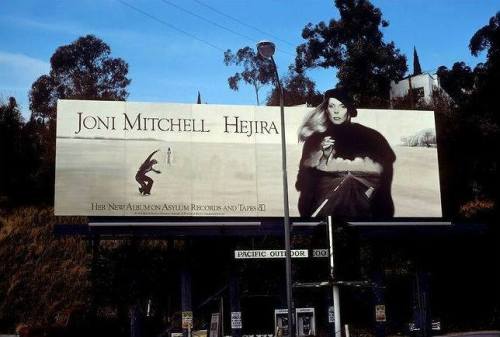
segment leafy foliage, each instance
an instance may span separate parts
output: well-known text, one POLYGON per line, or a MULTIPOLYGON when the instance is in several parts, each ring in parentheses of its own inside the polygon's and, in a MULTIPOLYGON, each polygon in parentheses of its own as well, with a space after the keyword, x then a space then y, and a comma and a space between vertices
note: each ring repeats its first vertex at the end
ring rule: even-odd
POLYGON ((50 59, 51 69, 49 74, 40 76, 33 84, 30 93, 30 108, 34 118, 55 119, 57 99, 83 99, 106 100, 125 100, 128 95, 126 88, 132 81, 127 78, 128 70, 128 64, 120 58, 111 58, 111 48, 102 40, 92 35, 87 35, 78 39, 71 44, 62 46, 57 49, 50 59))
POLYGON ((30 120, 25 127, 30 139, 29 146, 38 153, 36 158, 30 164, 33 171, 31 177, 34 197, 26 199, 51 204, 53 198, 56 126, 55 124, 57 99, 125 100, 128 95, 126 88, 131 80, 127 78, 128 70, 128 64, 121 59, 111 57, 111 48, 104 42, 91 34, 78 39, 70 44, 59 47, 51 57, 51 69, 49 74, 40 76, 32 85, 29 95, 31 115, 30 120))
MULTIPOLYGON (((0 272, 0 329, 13 329, 15 324, 24 323, 31 325, 49 324, 53 323, 57 313, 75 306, 88 304, 89 289, 90 283, 88 270, 89 258, 84 242, 76 238, 70 238, 58 239, 53 236, 53 226, 57 221, 53 215, 53 210, 48 208, 19 208, 13 212, 0 214, 0 272)), ((65 218, 66 223, 81 223, 83 218, 65 218)))
POLYGON ((498 58, 500 54, 500 12, 497 12, 496 15, 490 18, 488 25, 484 26, 475 33, 471 39, 469 45, 472 55, 478 56, 481 51, 487 50, 487 56, 489 64, 496 63, 500 62, 498 58))
POLYGON ((389 95, 390 81, 402 79, 407 70, 406 57, 402 55, 392 42, 387 43, 383 41, 383 35, 380 29, 388 26, 388 22, 382 19, 382 12, 367 0, 336 0, 335 4, 340 14, 340 20, 332 19, 328 24, 322 21, 314 26, 311 22, 303 29, 302 36, 306 41, 297 48, 296 67, 298 71, 308 68, 337 68, 338 86, 345 88, 362 107, 387 107, 389 103, 389 95))
MULTIPOLYGON (((21 132, 23 124, 23 120, 14 97, 10 97, 8 102, 0 104, 0 158, 2 158, 3 163, 18 163, 22 154, 21 143, 21 132)), ((0 175, 8 179, 3 179, 0 183, 0 195, 4 202, 14 193, 16 184, 19 184, 17 171, 18 165, 8 165, 2 164, 0 167, 0 175)))
POLYGON ((480 52, 486 51, 487 59, 485 63, 481 63, 476 66, 474 70, 475 80, 475 89, 471 98, 471 105, 480 112, 482 117, 481 130, 489 138, 493 137, 498 138, 500 131, 500 122, 498 97, 498 91, 500 80, 500 12, 497 12, 495 16, 491 17, 488 24, 483 27, 476 32, 471 39, 469 45, 472 55, 477 56, 480 52))
MULTIPOLYGON (((62 222, 61 218, 55 217, 51 208, 18 208, 12 211, 0 211, 0 294, 0 331, 13 331, 17 327, 24 325, 32 331, 39 329, 46 332, 55 328, 73 312, 77 312, 81 315, 72 323, 80 325, 80 329, 92 329, 94 335, 128 335, 128 309, 138 304, 145 309, 148 298, 153 300, 153 306, 158 316, 167 312, 158 312, 161 304, 167 303, 167 297, 179 288, 178 279, 171 275, 177 275, 179 266, 178 255, 179 245, 171 244, 173 241, 112 240, 101 243, 93 258, 88 244, 79 237, 56 238, 53 233, 55 224, 62 222), (117 331, 118 324, 123 331, 117 331)), ((87 219, 82 217, 64 217, 64 224, 78 225, 87 223, 87 219)), ((74 331, 67 335, 76 335, 74 331)))
POLYGON ((488 205, 497 205, 491 201, 499 199, 499 191, 493 181, 497 181, 499 157, 498 152, 492 149, 490 145, 500 142, 500 121, 498 111, 500 110, 497 97, 500 80, 500 11, 490 19, 488 24, 477 31, 471 39, 469 45, 472 55, 476 56, 486 50, 487 58, 485 63, 479 63, 473 70, 463 62, 456 62, 450 70, 444 66, 439 67, 438 74, 442 87, 450 97, 451 103, 441 114, 436 115, 441 128, 440 138, 441 148, 440 158, 445 165, 446 175, 450 181, 450 191, 442 191, 447 195, 457 199, 454 213, 467 217, 482 213, 476 209, 488 205))
POLYGON ((462 106, 469 100, 475 86, 475 79, 471 68, 463 62, 456 62, 449 71, 444 65, 438 68, 437 72, 441 85, 457 105, 458 106, 462 106))
POLYGON ((477 218, 483 215, 486 215, 486 217, 495 209, 495 203, 491 200, 487 200, 477 199, 467 202, 461 206, 460 211, 461 215, 467 218, 477 218))
POLYGON ((0 205, 5 206, 11 206, 22 203, 30 203, 40 199, 40 193, 44 193, 38 187, 42 181, 38 179, 38 170, 40 163, 40 156, 43 155, 40 142, 43 141, 43 136, 44 132, 39 133, 42 129, 37 121, 31 120, 25 123, 16 101, 14 97, 10 97, 7 103, 0 103, 0 158, 2 158, 2 165, 0 165, 0 175, 5 178, 0 182, 0 205))
MULTIPOLYGON (((322 100, 322 94, 316 90, 316 84, 303 72, 297 72, 291 66, 287 75, 283 80, 283 86, 284 102, 285 106, 292 106, 304 104, 316 106, 320 104, 322 100)), ((278 89, 274 88, 267 98, 267 105, 272 106, 280 106, 278 89)))
POLYGON ((243 71, 237 72, 232 76, 228 78, 228 83, 231 90, 238 91, 239 89, 239 84, 242 80, 245 83, 253 86, 256 94, 257 105, 260 105, 259 96, 259 90, 265 85, 271 83, 274 77, 274 72, 272 63, 269 60, 261 59, 251 47, 246 46, 246 47, 240 49, 234 54, 228 49, 224 54, 224 65, 229 66, 233 65, 243 67, 243 71))
POLYGON ((413 73, 414 77, 416 75, 422 74, 422 71, 418 55, 415 47, 414 46, 413 64, 413 73))

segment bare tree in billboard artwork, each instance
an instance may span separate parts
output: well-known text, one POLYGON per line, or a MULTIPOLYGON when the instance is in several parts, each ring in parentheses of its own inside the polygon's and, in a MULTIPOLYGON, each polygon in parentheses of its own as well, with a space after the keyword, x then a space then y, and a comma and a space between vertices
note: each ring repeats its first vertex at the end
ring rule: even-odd
POLYGON ((296 184, 296 188, 300 193, 298 204, 299 213, 302 217, 331 216, 343 219, 381 219, 394 217, 394 206, 391 194, 391 188, 393 173, 393 166, 396 156, 387 141, 378 131, 356 123, 351 123, 351 118, 357 116, 357 111, 348 94, 341 89, 332 89, 325 92, 323 102, 316 108, 307 114, 302 125, 299 129, 299 140, 304 142, 296 184))
POLYGON ((151 153, 141 165, 135 177, 136 181, 140 184, 139 192, 144 195, 150 195, 153 183, 153 179, 147 176, 146 174, 151 171, 152 171, 160 175, 161 171, 155 169, 152 167, 158 163, 157 159, 152 159, 153 155, 157 153, 160 150, 156 150, 151 153))

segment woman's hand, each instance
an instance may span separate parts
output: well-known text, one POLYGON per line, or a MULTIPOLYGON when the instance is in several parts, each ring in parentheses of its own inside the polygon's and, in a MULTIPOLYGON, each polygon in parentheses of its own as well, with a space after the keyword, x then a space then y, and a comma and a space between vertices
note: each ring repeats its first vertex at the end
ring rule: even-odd
POLYGON ((335 141, 331 136, 327 136, 322 140, 321 145, 320 143, 323 153, 323 157, 328 158, 326 159, 330 158, 330 157, 334 151, 334 147, 335 141))

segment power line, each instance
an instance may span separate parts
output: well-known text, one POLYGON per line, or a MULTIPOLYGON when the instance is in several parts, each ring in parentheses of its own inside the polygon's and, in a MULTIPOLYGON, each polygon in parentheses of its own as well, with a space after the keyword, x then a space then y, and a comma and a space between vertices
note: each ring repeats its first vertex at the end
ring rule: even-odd
MULTIPOLYGON (((226 49, 220 47, 212 43, 184 30, 153 15, 131 4, 124 0, 117 0, 122 4, 139 13, 169 28, 203 43, 217 50, 222 52, 226 52, 226 49)), ((216 26, 232 33, 240 36, 255 42, 257 41, 253 38, 239 33, 229 28, 223 26, 217 23, 207 19, 197 14, 191 12, 185 9, 166 0, 161 0, 165 3, 172 6, 201 19, 210 23, 216 26)), ((296 56, 292 54, 277 48, 277 51, 293 57, 296 56)))
POLYGON ((208 19, 191 11, 177 5, 167 0, 160 0, 164 3, 175 8, 206 22, 207 22, 217 27, 239 36, 250 40, 254 42, 258 42, 252 37, 245 35, 226 27, 208 19))
POLYGON ((183 30, 151 14, 146 12, 139 8, 134 6, 127 2, 123 0, 117 0, 124 5, 149 18, 157 22, 170 28, 171 29, 188 36, 209 46, 219 51, 225 52, 226 50, 212 43, 200 38, 193 34, 183 30))
MULTIPOLYGON (((238 32, 232 29, 222 25, 207 18, 201 15, 195 13, 182 7, 167 0, 160 0, 164 3, 177 9, 197 18, 204 21, 209 23, 217 27, 227 31, 235 35, 237 35, 253 42, 254 43, 258 42, 259 41, 254 38, 249 36, 238 32)), ((281 50, 278 49, 279 52, 286 54, 290 56, 296 56, 292 54, 285 51, 281 50)))
POLYGON ((295 45, 268 32, 266 32, 257 27, 254 26, 246 23, 236 18, 217 9, 199 0, 192 0, 220 15, 230 19, 242 25, 252 29, 262 34, 267 35, 288 45, 295 48, 295 45))

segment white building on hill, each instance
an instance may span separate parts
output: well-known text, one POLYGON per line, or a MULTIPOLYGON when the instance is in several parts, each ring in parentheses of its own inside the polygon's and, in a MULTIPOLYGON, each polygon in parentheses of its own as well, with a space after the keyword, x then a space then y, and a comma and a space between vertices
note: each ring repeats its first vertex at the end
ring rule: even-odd
POLYGON ((390 96, 391 102, 395 99, 404 97, 411 94, 411 101, 416 102, 422 99, 429 102, 432 97, 433 90, 440 88, 439 78, 438 78, 437 74, 431 74, 427 72, 422 72, 417 53, 414 47, 413 74, 406 77, 398 81, 391 81, 390 88, 390 96))
POLYGON ((397 82, 391 80, 390 91, 390 97, 391 101, 396 98, 404 97, 409 94, 411 88, 413 93, 415 101, 424 98, 427 102, 431 99, 433 90, 439 88, 440 88, 439 80, 436 74, 423 73, 416 75, 411 75, 397 82))

